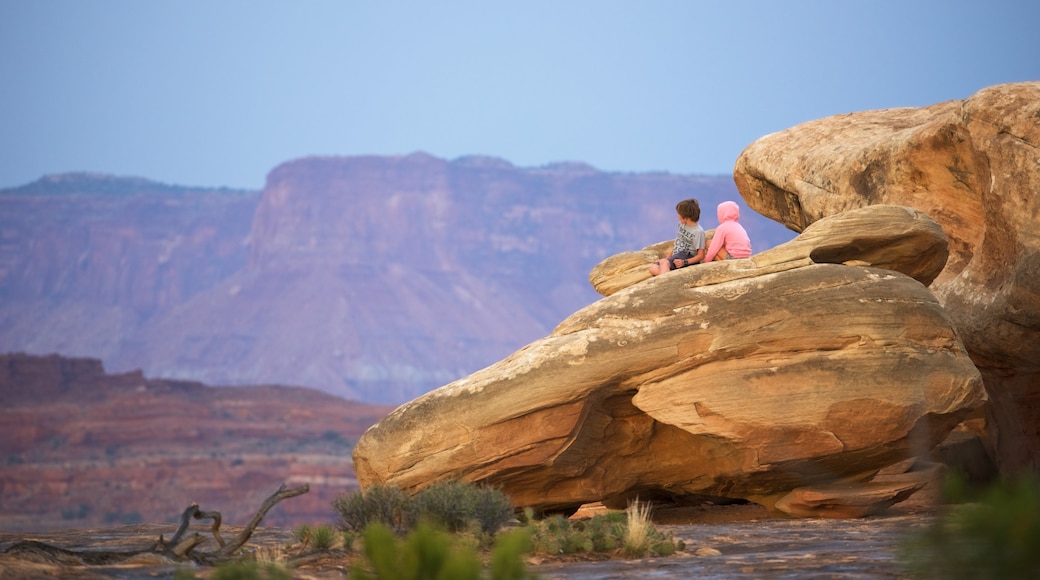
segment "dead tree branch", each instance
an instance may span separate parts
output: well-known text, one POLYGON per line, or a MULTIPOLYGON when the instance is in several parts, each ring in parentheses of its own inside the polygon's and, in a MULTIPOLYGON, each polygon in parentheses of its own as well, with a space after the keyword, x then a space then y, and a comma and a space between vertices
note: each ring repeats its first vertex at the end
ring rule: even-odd
POLYGON ((180 524, 174 535, 167 543, 160 535, 159 543, 165 545, 175 545, 179 543, 181 538, 188 528, 192 515, 198 511, 198 504, 193 502, 183 512, 180 520, 180 524))
POLYGON ((206 540, 201 534, 196 534, 184 540, 174 546, 171 551, 173 555, 180 559, 184 559, 188 557, 193 549, 206 540))
POLYGON ((218 559, 227 559, 247 542, 268 511, 282 500, 301 495, 309 491, 309 485, 305 483, 301 486, 293 489, 286 489, 286 484, 283 482, 275 493, 267 498, 249 523, 230 544, 222 546, 221 549, 208 556, 218 559))
MULTIPOLYGON (((159 544, 165 547, 174 546, 178 546, 184 533, 188 530, 190 519, 212 519, 211 531, 215 539, 220 547, 224 547, 226 543, 221 536, 219 530, 222 518, 220 513, 215 511, 204 512, 199 509, 198 504, 194 502, 186 508, 182 514, 179 527, 169 541, 165 541, 160 535, 159 544)), ((199 543, 195 541, 195 546, 199 543)))
POLYGON ((32 540, 18 542, 3 552, 29 560, 44 561, 73 565, 108 565, 119 563, 139 554, 157 552, 179 560, 190 559, 203 564, 213 565, 233 559, 233 555, 248 541, 268 511, 283 500, 309 492, 308 483, 293 489, 286 489, 286 484, 282 483, 276 492, 265 500, 248 525, 228 545, 222 538, 219 531, 222 518, 220 513, 215 511, 202 512, 196 502, 189 505, 182 513, 180 524, 169 541, 162 536, 148 549, 122 552, 89 550, 69 550, 32 540), (207 538, 197 533, 185 538, 192 518, 197 519, 212 519, 211 531, 220 548, 212 552, 194 552, 195 548, 204 542, 207 538))
POLYGON ((226 544, 219 532, 219 528, 221 524, 221 513, 214 511, 204 512, 196 510, 193 516, 196 519, 212 519, 211 531, 215 539, 220 547, 223 548, 226 544))

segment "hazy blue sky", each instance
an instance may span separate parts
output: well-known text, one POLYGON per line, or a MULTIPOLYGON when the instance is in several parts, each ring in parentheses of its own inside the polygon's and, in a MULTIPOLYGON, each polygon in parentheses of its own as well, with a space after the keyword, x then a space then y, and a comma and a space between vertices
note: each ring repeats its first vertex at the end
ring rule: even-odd
POLYGON ((604 0, 443 1, 0 0, 0 188, 21 185, 51 172, 88 171, 145 177, 175 184, 260 188, 268 171, 284 161, 308 155, 406 154, 420 150, 447 159, 472 154, 498 156, 522 167, 559 161, 584 161, 604 170, 730 174, 737 154, 756 138, 809 120, 859 110, 922 105, 965 97, 992 84, 1040 79, 1040 2, 1031 0, 712 1, 604 0))

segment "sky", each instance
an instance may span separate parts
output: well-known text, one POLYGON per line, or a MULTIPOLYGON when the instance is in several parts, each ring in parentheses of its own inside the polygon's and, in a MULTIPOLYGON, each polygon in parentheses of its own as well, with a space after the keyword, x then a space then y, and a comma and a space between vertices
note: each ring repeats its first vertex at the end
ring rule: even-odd
POLYGON ((20 186, 49 174, 80 171, 149 178, 169 184, 259 189, 276 165, 305 156, 404 155, 420 151, 448 160, 472 154, 498 157, 524 168, 565 161, 583 162, 605 171, 729 175, 740 152, 757 138, 810 120, 862 110, 921 106, 968 97, 988 85, 1040 80, 1040 2, 1029 0, 719 0, 328 1, 320 0, 0 0, 0 188, 20 186))

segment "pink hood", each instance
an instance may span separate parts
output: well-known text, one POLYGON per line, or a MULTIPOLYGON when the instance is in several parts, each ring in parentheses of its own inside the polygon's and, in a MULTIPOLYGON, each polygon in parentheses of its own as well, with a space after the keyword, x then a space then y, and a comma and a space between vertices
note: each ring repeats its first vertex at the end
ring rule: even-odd
POLYGON ((705 262, 714 260, 721 249, 725 249, 728 256, 735 258, 746 258, 752 254, 751 242, 746 231, 739 222, 739 207, 735 201, 725 201, 717 205, 717 213, 720 225, 716 228, 704 258, 705 262))
POLYGON ((739 221, 739 207, 737 203, 732 201, 724 201, 717 206, 717 216, 720 224, 729 221, 739 221))

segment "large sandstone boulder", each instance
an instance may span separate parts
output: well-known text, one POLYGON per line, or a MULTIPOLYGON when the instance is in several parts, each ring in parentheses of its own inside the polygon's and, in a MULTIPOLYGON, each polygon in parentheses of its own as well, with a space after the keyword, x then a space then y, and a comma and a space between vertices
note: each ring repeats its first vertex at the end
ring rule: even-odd
POLYGON ((951 101, 926 107, 866 111, 817 120, 760 138, 743 152, 735 164, 735 181, 748 206, 799 231, 825 217, 872 204, 898 204, 923 210, 938 222, 949 237, 950 259, 930 288, 948 311, 966 348, 982 375, 990 400, 986 413, 992 454, 1002 472, 1040 471, 1040 195, 1040 81, 989 87, 962 101, 951 101))
POLYGON ((945 263, 945 235, 924 213, 901 207, 872 207, 819 221, 791 242, 750 258, 686 268, 624 288, 568 317, 552 333, 495 364, 401 406, 365 433, 354 450, 355 469, 362 488, 384 483, 412 491, 437 481, 455 479, 499 485, 519 506, 565 511, 596 500, 617 506, 632 496, 678 499, 708 496, 746 499, 797 515, 849 515, 816 498, 825 496, 855 504, 870 496, 870 505, 853 505, 854 514, 870 513, 874 505, 902 500, 920 485, 865 484, 878 470, 931 449, 967 414, 985 401, 980 379, 943 310, 926 286, 945 263), (858 486, 867 493, 847 493, 858 486))

